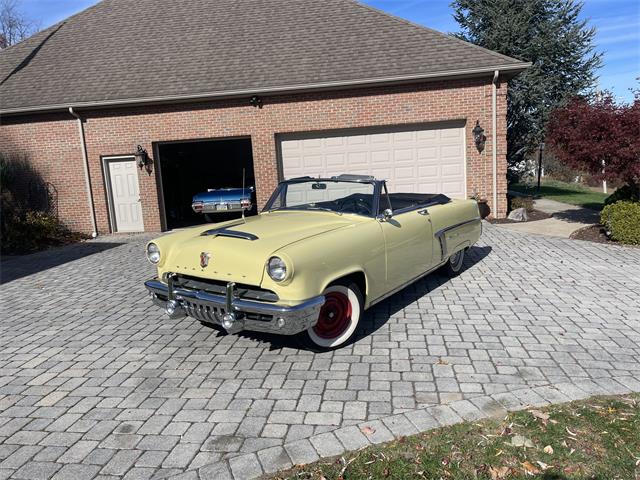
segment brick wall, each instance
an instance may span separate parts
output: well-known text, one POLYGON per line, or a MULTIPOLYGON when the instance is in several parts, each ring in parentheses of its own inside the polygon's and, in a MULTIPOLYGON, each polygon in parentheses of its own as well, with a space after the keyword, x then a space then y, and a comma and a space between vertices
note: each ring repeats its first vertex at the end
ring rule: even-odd
MULTIPOLYGON (((246 98, 190 104, 83 111, 92 186, 99 233, 106 233, 110 231, 107 198, 101 156, 131 154, 139 143, 153 156, 154 142, 244 136, 251 136, 253 151, 258 203, 265 203, 278 181, 275 135, 280 133, 455 120, 466 120, 467 188, 470 195, 477 192, 492 203, 491 77, 486 78, 306 94, 263 97, 263 109, 252 107, 246 98), (477 119, 485 130, 487 141, 484 152, 478 153, 471 132, 477 119)), ((59 188, 59 210, 61 218, 73 228, 87 232, 91 230, 83 173, 82 158, 76 120, 67 114, 3 117, 0 127, 0 152, 27 154, 46 179, 59 188)), ((498 217, 506 215, 506 83, 498 88, 498 217)), ((150 176, 140 171, 139 178, 145 228, 148 232, 161 230, 160 201, 158 187, 159 180, 155 172, 150 176)))

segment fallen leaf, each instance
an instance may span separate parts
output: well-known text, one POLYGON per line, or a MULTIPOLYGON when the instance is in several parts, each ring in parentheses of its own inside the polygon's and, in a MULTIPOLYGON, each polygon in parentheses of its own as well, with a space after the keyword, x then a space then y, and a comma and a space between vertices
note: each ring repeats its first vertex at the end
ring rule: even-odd
POLYGON ((540 467, 543 470, 545 470, 549 468, 549 465, 545 463, 540 461, 536 461, 536 462, 540 467))
POLYGON ((543 451, 548 454, 551 455, 553 455, 554 451, 553 447, 550 445, 548 445, 544 447, 543 451))
POLYGON ((366 426, 361 429, 361 432, 365 434, 366 435, 371 435, 375 433, 376 431, 373 427, 367 426, 366 426))
POLYGON ((530 410, 529 413, 530 413, 536 418, 542 421, 544 425, 546 425, 550 417, 549 415, 538 410, 530 410))
POLYGON ((501 455, 503 452, 503 450, 499 450, 495 455, 496 457, 501 455))
POLYGON ((442 358, 440 358, 437 362, 437 364, 442 365, 448 365, 449 363, 448 361, 442 358))
POLYGON ((510 472, 510 467, 506 467, 502 466, 504 467, 489 467, 489 471, 492 480, 500 480, 506 478, 506 477, 510 472))
POLYGON ((534 445, 531 440, 521 435, 516 435, 512 437, 511 441, 511 445, 517 447, 533 448, 535 446, 534 445))
POLYGON ((536 475, 540 473, 540 472, 541 471, 528 461, 526 461, 521 463, 521 465, 527 474, 532 475, 536 475))
POLYGON ((390 470, 387 468, 386 467, 383 471, 383 476, 385 477, 389 477, 390 473, 390 470))
POLYGON ((569 431, 568 427, 565 427, 566 430, 568 434, 574 437, 578 436, 570 430, 569 431))

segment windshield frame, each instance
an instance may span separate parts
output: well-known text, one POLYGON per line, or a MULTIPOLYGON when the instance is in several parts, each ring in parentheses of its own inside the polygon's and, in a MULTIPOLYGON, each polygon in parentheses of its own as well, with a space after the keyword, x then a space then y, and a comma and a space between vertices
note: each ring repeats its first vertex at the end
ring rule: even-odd
POLYGON ((299 177, 280 182, 265 205, 261 212, 265 213, 278 210, 289 211, 295 210, 300 211, 326 211, 324 210, 317 210, 305 208, 296 208, 296 206, 289 207, 271 208, 281 194, 285 194, 289 184, 320 182, 327 183, 352 183, 369 184, 373 185, 373 191, 372 210, 370 215, 353 212, 345 212, 331 211, 337 214, 349 214, 362 216, 368 218, 377 218, 378 214, 382 189, 385 182, 368 177, 356 178, 349 178, 331 177, 327 178, 319 177, 299 177))

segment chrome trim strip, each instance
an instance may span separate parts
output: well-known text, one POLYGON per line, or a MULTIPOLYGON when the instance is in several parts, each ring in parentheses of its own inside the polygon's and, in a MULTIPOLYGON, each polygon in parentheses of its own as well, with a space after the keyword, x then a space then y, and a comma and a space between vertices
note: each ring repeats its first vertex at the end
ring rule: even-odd
POLYGON ((445 236, 446 233, 457 228, 476 222, 480 222, 482 218, 478 217, 474 217, 474 218, 466 221, 460 222, 456 224, 443 228, 437 231, 434 235, 438 240, 440 244, 441 248, 441 261, 443 262, 447 258, 448 254, 445 236))

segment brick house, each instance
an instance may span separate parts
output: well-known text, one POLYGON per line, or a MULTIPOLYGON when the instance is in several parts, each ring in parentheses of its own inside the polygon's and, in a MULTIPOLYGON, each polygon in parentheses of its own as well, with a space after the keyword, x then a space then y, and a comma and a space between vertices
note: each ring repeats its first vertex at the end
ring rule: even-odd
POLYGON ((388 180, 391 190, 442 192, 456 198, 478 194, 487 199, 496 217, 506 214, 506 93, 508 80, 529 65, 397 18, 351 0, 186 0, 179 2, 106 0, 0 53, 0 153, 26 156, 57 192, 59 217, 74 230, 99 233, 166 230, 203 221, 190 210, 190 196, 206 189, 241 185, 244 170, 248 185, 255 185, 258 205, 265 203, 279 179, 302 175, 371 174, 388 180), (139 146, 147 152, 148 168, 137 168, 134 154, 139 146), (473 130, 477 124, 484 129, 485 144, 475 144, 473 130))

